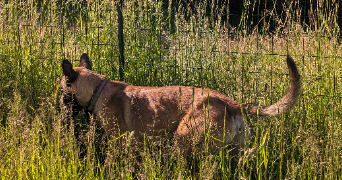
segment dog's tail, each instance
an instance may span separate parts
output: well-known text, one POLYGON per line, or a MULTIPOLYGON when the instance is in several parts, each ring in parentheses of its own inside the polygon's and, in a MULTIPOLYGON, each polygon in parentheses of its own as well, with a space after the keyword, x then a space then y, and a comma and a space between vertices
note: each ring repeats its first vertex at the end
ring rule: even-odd
POLYGON ((257 115, 263 117, 276 116, 289 111, 296 103, 298 101, 301 91, 301 84, 300 75, 293 59, 288 54, 287 59, 287 64, 289 71, 289 86, 285 95, 277 102, 276 103, 269 106, 258 106, 247 104, 242 104, 242 107, 245 112, 249 115, 257 115))

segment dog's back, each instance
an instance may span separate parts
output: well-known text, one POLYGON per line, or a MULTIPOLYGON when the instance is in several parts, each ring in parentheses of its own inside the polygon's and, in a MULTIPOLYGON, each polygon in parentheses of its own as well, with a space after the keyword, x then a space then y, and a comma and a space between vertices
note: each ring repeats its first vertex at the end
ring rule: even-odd
MULTIPOLYGON (((145 87, 128 85, 122 82, 114 81, 108 81, 101 91, 97 99, 91 112, 102 124, 105 128, 108 135, 113 136, 119 136, 119 132, 134 131, 137 137, 150 136, 161 136, 174 137, 178 144, 185 151, 189 151, 196 144, 203 141, 206 133, 212 143, 213 147, 219 147, 232 143, 244 144, 246 135, 248 135, 248 129, 243 119, 243 115, 275 116, 288 111, 293 107, 299 98, 301 86, 300 77, 296 66, 292 58, 288 56, 287 61, 290 79, 290 84, 286 93, 279 101, 272 105, 268 106, 255 106, 238 102, 231 99, 217 91, 191 87, 179 86, 157 87, 145 87)), ((69 79, 60 85, 69 91, 64 93, 73 93, 78 105, 86 109, 86 105, 99 87, 102 84, 106 81, 104 76, 99 75, 90 70, 89 60, 82 55, 84 62, 81 57, 80 67, 72 69, 71 65, 67 62, 63 62, 63 71, 66 79, 69 79)))

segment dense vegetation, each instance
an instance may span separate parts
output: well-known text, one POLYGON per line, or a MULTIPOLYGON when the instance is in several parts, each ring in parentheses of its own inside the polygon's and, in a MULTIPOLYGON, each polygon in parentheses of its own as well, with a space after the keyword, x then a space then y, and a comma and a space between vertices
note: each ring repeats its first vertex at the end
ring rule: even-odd
POLYGON ((227 150, 214 154, 207 153, 199 155, 191 161, 174 152, 170 141, 161 147, 145 140, 141 158, 136 158, 136 148, 128 142, 123 150, 115 140, 107 142, 95 122, 85 122, 82 114, 75 118, 76 123, 83 126, 82 138, 87 149, 85 158, 78 157, 81 151, 72 130, 68 131, 61 123, 62 114, 55 108, 59 97, 59 80, 62 75, 60 64, 64 58, 70 59, 76 66, 81 53, 88 52, 95 71, 113 80, 119 80, 119 72, 116 3, 108 0, 83 2, 75 1, 55 1, 47 2, 29 0, 0 2, 0 72, 1 76, 0 85, 0 179, 168 179, 227 179, 231 178, 262 179, 340 179, 342 174, 341 76, 342 58, 336 9, 324 10, 311 15, 311 28, 304 28, 300 19, 301 9, 291 9, 282 15, 287 18, 276 19, 276 28, 272 32, 264 26, 256 26, 252 32, 246 32, 248 15, 243 13, 239 27, 234 28, 220 21, 220 8, 214 16, 205 13, 205 2, 190 9, 180 8, 176 11, 170 6, 165 10, 160 2, 143 0, 125 1, 123 8, 125 51, 125 81, 130 84, 154 86, 183 85, 215 89, 238 101, 267 105, 278 100, 285 93, 288 83, 285 55, 293 55, 302 75, 303 89, 302 96, 297 105, 291 112, 276 118, 246 118, 250 124, 252 136, 243 154, 237 162, 232 161, 227 150))

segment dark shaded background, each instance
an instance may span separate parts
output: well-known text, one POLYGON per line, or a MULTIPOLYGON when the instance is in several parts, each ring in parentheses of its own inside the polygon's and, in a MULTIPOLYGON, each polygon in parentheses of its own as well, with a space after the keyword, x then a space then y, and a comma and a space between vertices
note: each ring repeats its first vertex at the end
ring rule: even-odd
MULTIPOLYGON (((321 1, 313 0, 203 0, 161 0, 164 13, 165 16, 168 16, 174 12, 182 12, 186 18, 187 17, 194 13, 198 13, 195 7, 199 4, 206 6, 206 10, 205 15, 209 17, 213 18, 213 22, 227 25, 232 28, 243 28, 248 32, 252 32, 257 26, 259 31, 265 29, 270 33, 280 27, 286 27, 286 19, 289 18, 293 21, 301 24, 304 30, 320 27, 322 23, 319 22, 319 18, 333 19, 337 19, 338 26, 342 26, 342 4, 340 1, 326 0, 321 1), (336 16, 337 13, 337 17, 332 18, 322 17, 323 16, 336 16), (219 21, 218 17, 222 17, 219 21)), ((65 18, 72 17, 67 21, 72 22, 76 14, 82 13, 84 18, 87 18, 88 4, 87 0, 77 0, 73 1, 63 0, 58 0, 58 5, 60 5, 60 12, 65 18)), ((36 5, 39 12, 44 12, 44 4, 43 0, 38 0, 36 5)), ((125 0, 121 2, 125 6, 125 0)), ((95 3, 101 3, 101 1, 95 1, 95 3)), ((330 23, 332 27, 334 23, 330 23)))
MULTIPOLYGON (((246 17, 244 27, 250 27, 250 31, 256 27, 269 29, 271 31, 275 30, 279 24, 280 20, 286 20, 286 12, 289 11, 292 17, 296 19, 298 23, 302 24, 304 30, 309 27, 313 26, 318 17, 317 15, 323 12, 330 12, 326 14, 334 14, 337 7, 338 21, 338 25, 341 26, 342 22, 340 17, 342 17, 342 5, 340 1, 332 2, 331 0, 320 2, 316 0, 298 0, 294 1, 288 0, 252 0, 248 1, 244 0, 208 0, 206 7, 206 15, 216 18, 219 13, 222 16, 221 23, 225 23, 234 28, 239 27, 243 16, 246 17), (244 3, 249 3, 248 5, 244 5, 244 3)), ((172 6, 176 11, 183 10, 188 12, 190 9, 195 10, 195 5, 199 3, 203 3, 203 1, 193 0, 172 0, 172 6)), ((163 7, 166 11, 169 7, 169 0, 163 0, 163 7)))

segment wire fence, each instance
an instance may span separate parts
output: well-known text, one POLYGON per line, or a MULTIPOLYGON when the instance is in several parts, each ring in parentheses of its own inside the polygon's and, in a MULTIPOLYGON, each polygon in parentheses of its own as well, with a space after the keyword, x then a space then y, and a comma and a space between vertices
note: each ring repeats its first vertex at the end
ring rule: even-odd
POLYGON ((155 86, 174 85, 185 85, 216 89, 237 98, 242 94, 253 99, 265 94, 269 88, 264 88, 268 84, 273 92, 274 81, 285 80, 287 72, 281 64, 287 54, 291 54, 299 65, 304 82, 309 84, 327 78, 333 85, 316 85, 316 89, 312 96, 340 97, 341 62, 342 56, 340 49, 340 9, 338 1, 331 2, 332 6, 324 2, 317 1, 287 1, 271 4, 261 1, 188 1, 122 1, 118 3, 114 1, 72 1, 62 0, 45 2, 38 0, 13 2, 2 2, 0 43, 2 47, 0 51, 1 66, 9 70, 2 72, 2 97, 7 97, 12 91, 10 82, 16 81, 17 85, 22 88, 21 94, 30 97, 36 104, 38 95, 43 96, 55 91, 57 85, 51 86, 51 80, 61 78, 60 63, 65 57, 76 64, 81 52, 87 52, 91 58, 96 72, 107 75, 111 79, 124 80, 130 84, 155 86), (122 9, 122 22, 119 17, 122 9), (234 94, 237 90, 241 93, 234 94), (333 92, 328 91, 331 87, 333 92), (241 12, 236 13, 239 8, 241 12))

